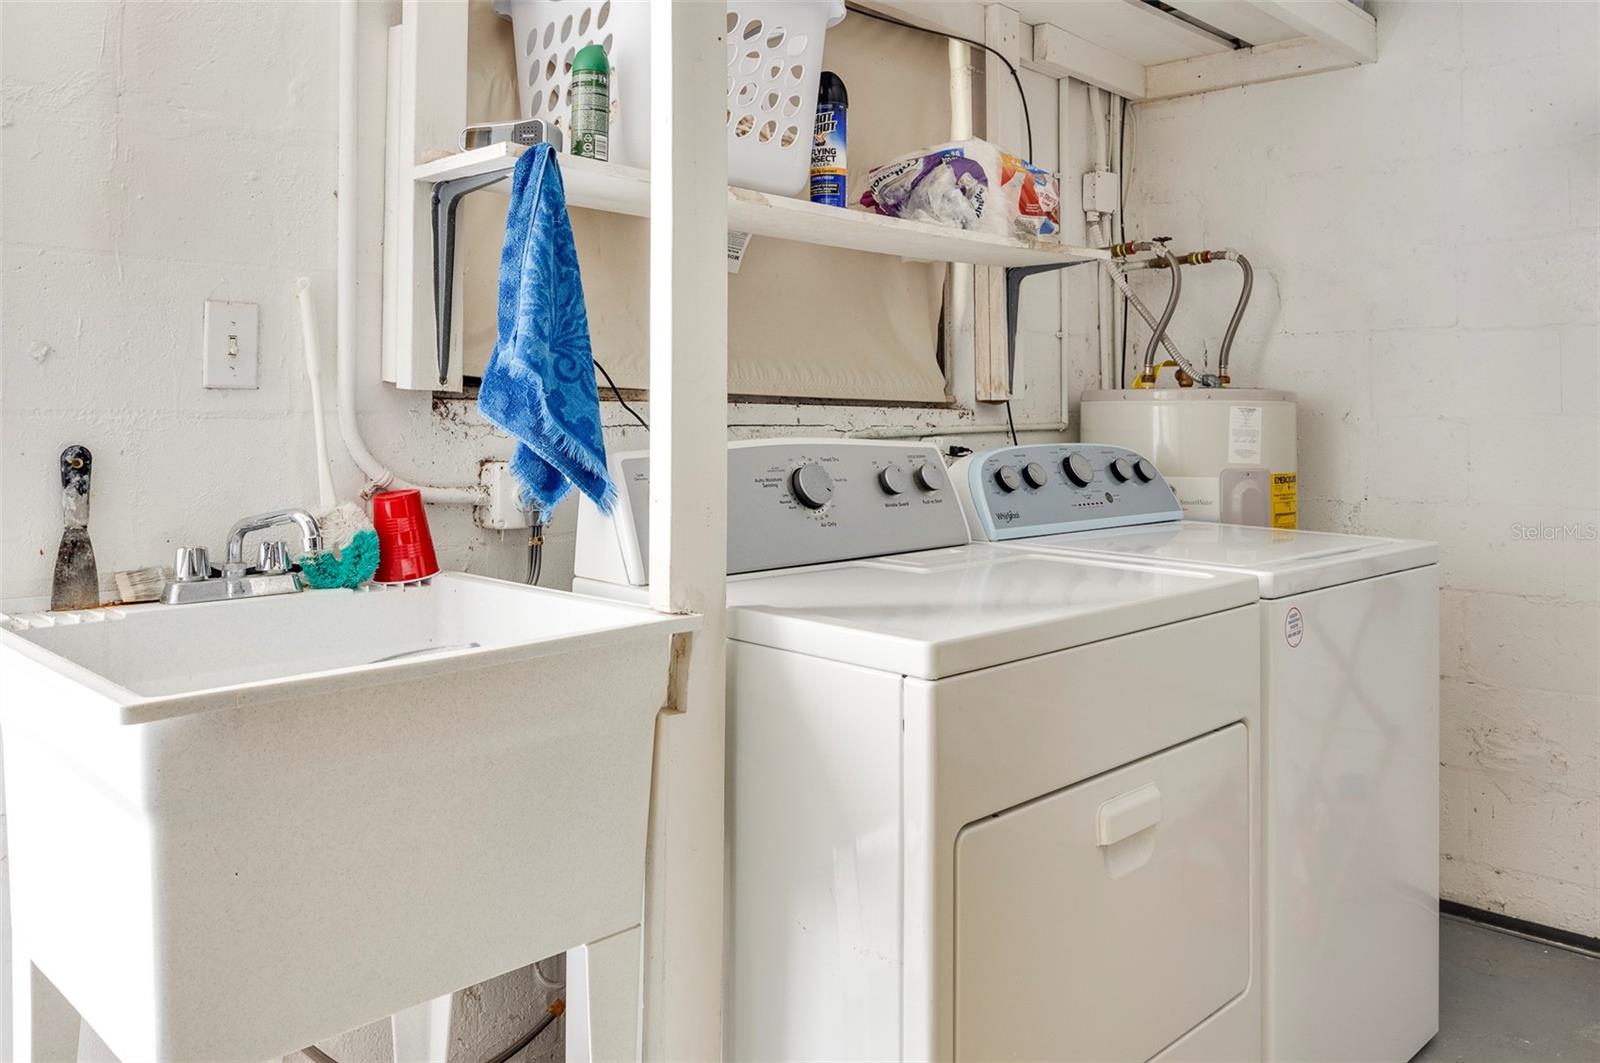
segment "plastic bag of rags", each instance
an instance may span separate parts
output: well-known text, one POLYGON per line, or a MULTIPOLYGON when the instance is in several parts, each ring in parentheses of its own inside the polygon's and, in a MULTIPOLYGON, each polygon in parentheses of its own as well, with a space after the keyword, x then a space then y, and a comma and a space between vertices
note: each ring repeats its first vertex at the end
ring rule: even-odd
POLYGON ((870 171, 860 201, 864 207, 884 215, 1009 236, 1059 238, 1059 188, 1054 175, 984 141, 970 138, 903 155, 870 171))

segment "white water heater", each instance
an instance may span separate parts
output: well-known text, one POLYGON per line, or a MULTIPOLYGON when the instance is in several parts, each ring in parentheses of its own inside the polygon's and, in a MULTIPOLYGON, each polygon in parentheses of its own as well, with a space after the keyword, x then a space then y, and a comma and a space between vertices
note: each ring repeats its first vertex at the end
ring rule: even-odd
POLYGON ((1086 391, 1081 398, 1079 433, 1081 441, 1123 446, 1152 460, 1175 490, 1186 516, 1193 519, 1286 528, 1297 527, 1296 401, 1292 393, 1260 389, 1210 388, 1152 388, 1086 391))

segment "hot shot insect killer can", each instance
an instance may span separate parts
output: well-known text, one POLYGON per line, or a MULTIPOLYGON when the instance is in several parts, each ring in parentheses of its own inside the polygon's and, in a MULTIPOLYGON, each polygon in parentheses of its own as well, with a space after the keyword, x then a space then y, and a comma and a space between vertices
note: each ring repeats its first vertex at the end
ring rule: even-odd
POLYGON ((847 207, 847 172, 846 149, 848 100, 844 83, 834 72, 822 71, 820 78, 819 91, 810 168, 810 200, 814 203, 840 207, 847 207))

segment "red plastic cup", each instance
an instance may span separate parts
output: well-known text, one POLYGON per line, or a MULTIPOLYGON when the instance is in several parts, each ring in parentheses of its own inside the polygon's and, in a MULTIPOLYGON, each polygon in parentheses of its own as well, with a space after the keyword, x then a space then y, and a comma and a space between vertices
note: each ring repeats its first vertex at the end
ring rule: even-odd
POLYGON ((372 500, 373 522, 380 544, 379 566, 373 578, 376 583, 406 583, 422 580, 438 573, 439 569, 423 502, 417 488, 378 493, 372 500))

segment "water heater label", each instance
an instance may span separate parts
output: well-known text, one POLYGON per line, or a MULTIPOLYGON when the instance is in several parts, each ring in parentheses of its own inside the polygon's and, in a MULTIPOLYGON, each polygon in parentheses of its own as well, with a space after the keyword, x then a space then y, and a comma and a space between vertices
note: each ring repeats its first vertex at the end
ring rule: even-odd
POLYGON ((1263 425, 1263 408, 1258 406, 1237 406, 1230 406, 1228 464, 1260 464, 1262 453, 1263 425))
POLYGON ((1297 474, 1293 472, 1274 472, 1271 477, 1271 510, 1270 521, 1271 527, 1293 529, 1297 527, 1297 474))

